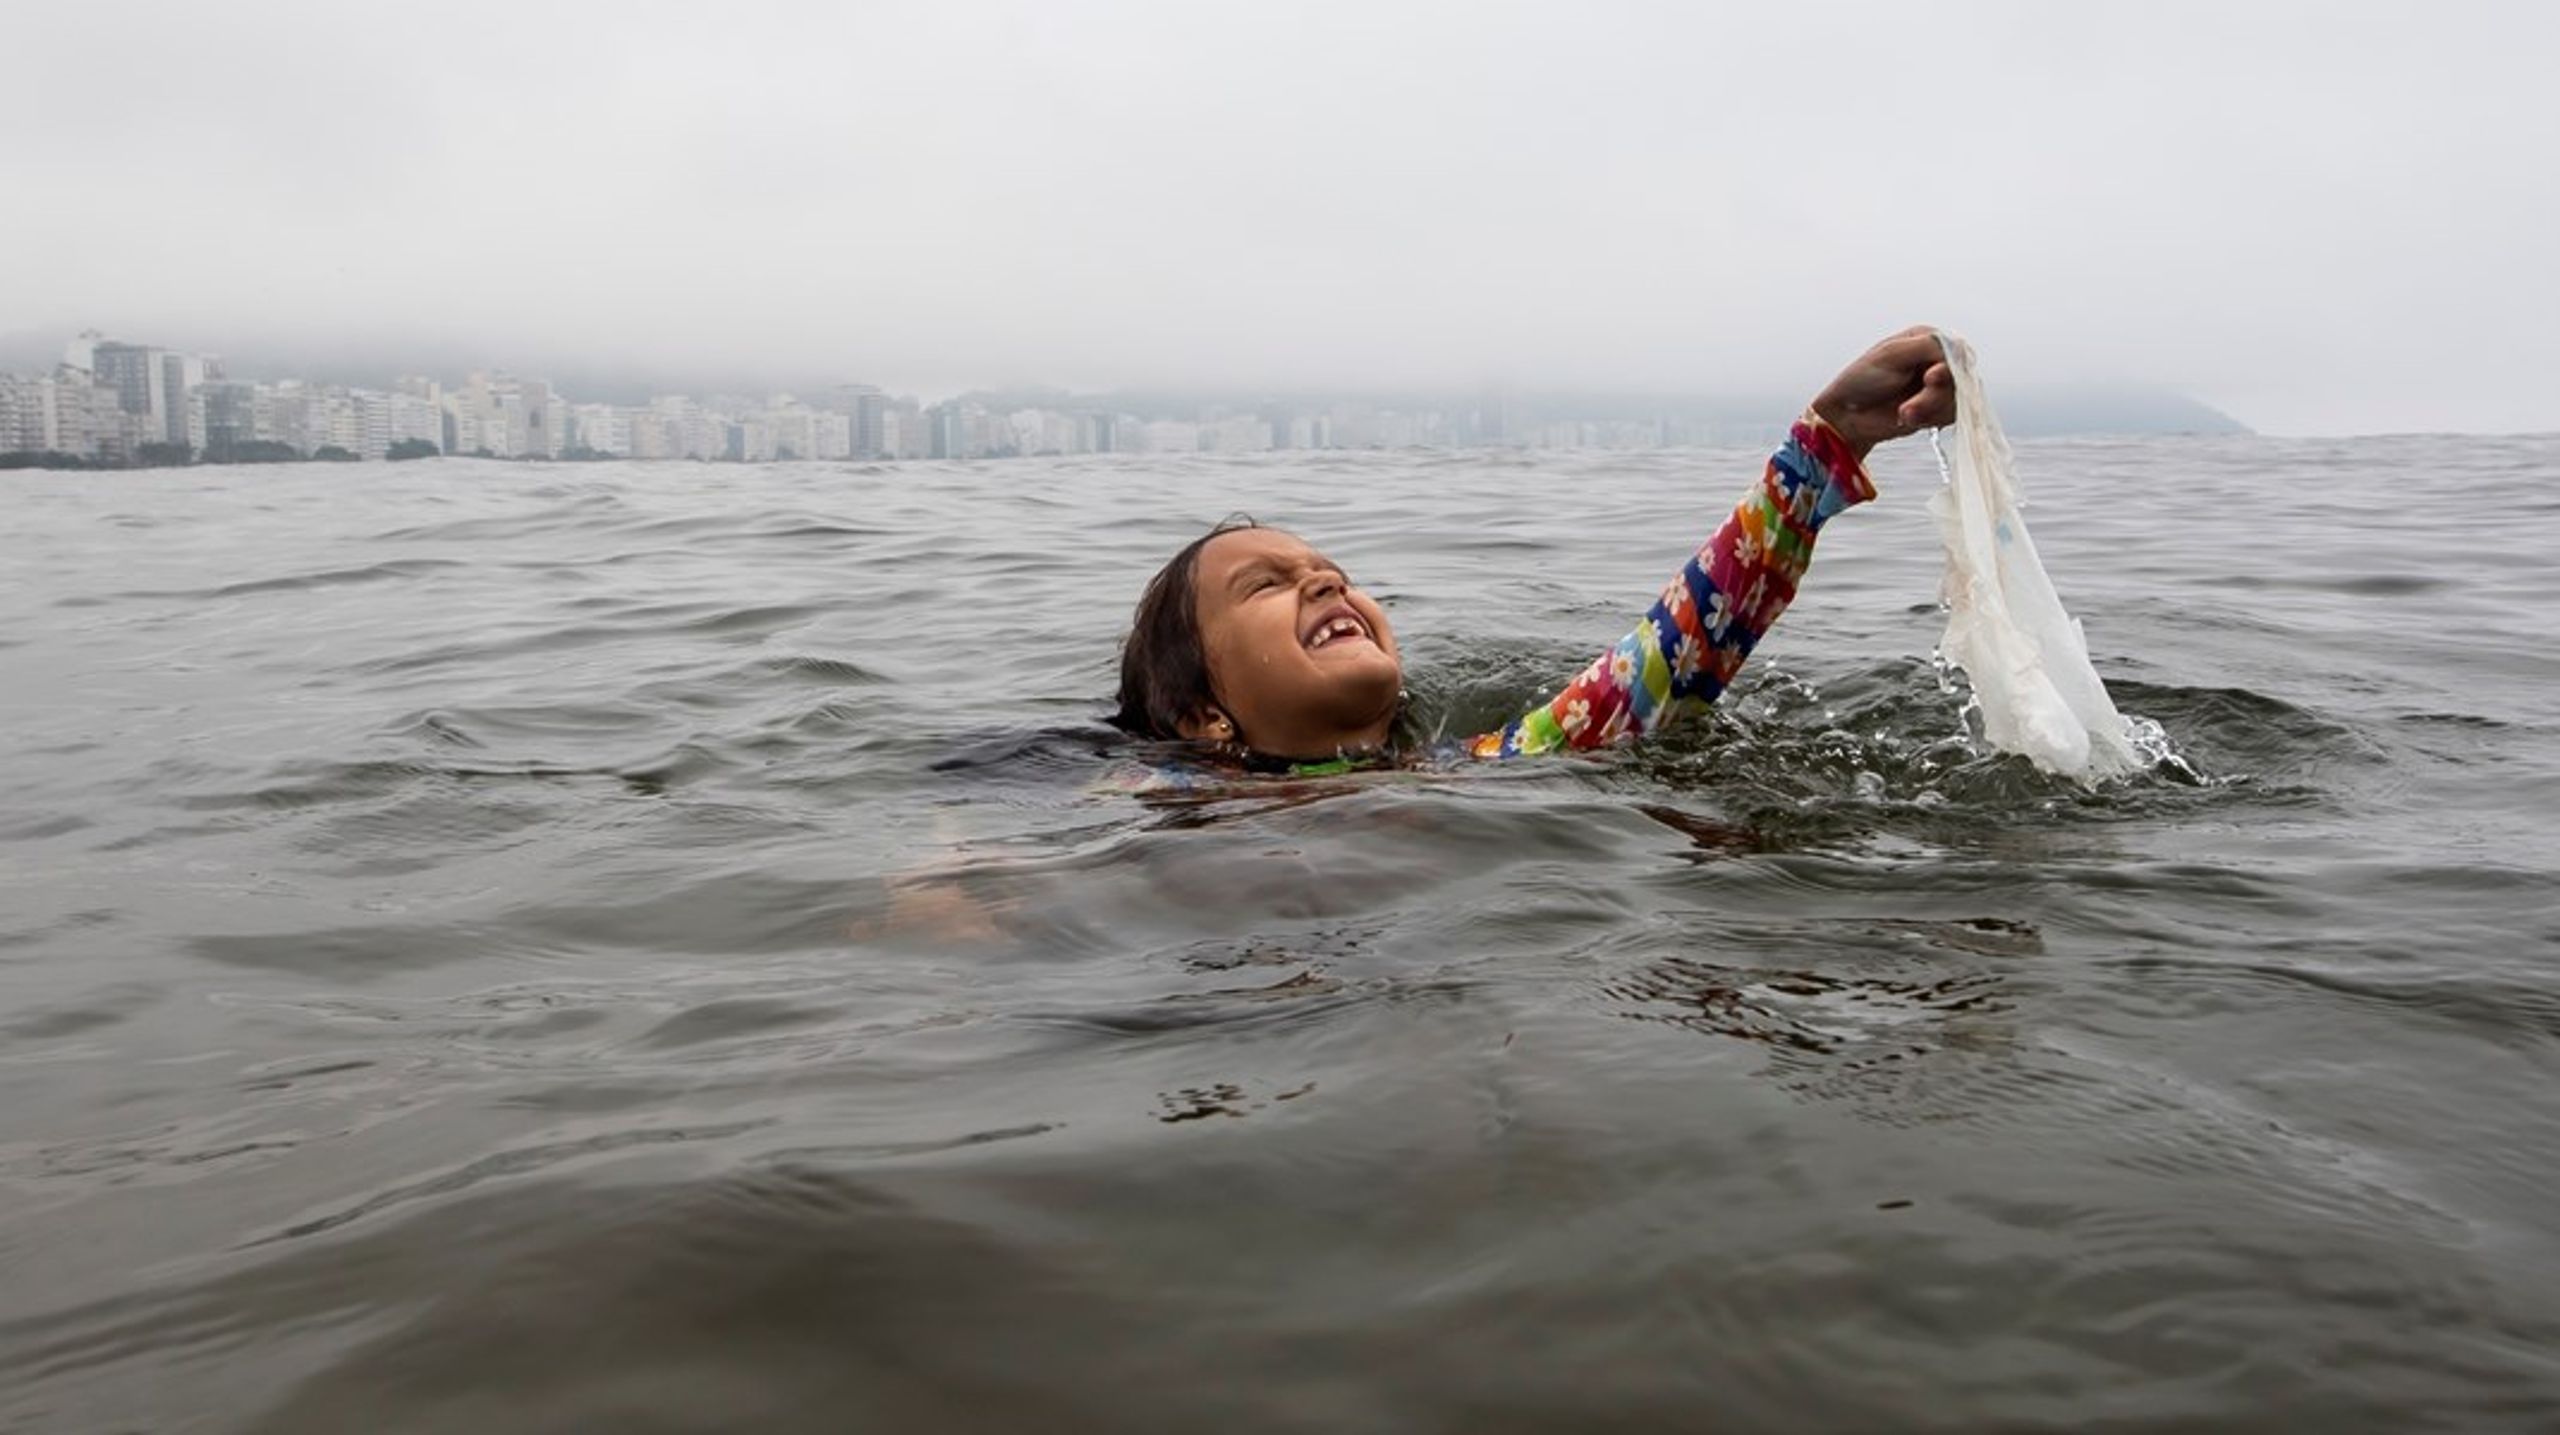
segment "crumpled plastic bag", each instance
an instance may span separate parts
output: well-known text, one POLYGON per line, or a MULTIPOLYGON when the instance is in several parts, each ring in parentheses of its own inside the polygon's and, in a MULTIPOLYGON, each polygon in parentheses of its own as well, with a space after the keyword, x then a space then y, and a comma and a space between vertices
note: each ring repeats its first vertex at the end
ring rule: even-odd
POLYGON ((2129 728, 2090 662, 2082 626, 2065 611, 2041 562, 2022 515, 2011 450, 1983 391, 1970 344, 1941 330, 1937 334, 1952 369, 1958 404, 1957 422, 1931 436, 1946 483, 1930 503, 1947 555, 1941 596, 1949 613, 1939 655, 1964 671, 1970 681, 1986 741, 1997 750, 2028 756, 2040 769, 2092 784, 2142 766, 2129 728))

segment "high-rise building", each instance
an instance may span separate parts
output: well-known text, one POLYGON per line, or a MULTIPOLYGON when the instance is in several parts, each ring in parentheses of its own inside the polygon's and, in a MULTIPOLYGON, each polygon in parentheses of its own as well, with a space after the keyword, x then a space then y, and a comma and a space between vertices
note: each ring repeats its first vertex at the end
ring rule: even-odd
POLYGON ((937 459, 956 459, 969 457, 965 414, 958 403, 945 403, 928 410, 926 416, 928 435, 928 456, 937 459))
POLYGON ((1143 425, 1146 451, 1158 453, 1192 453, 1202 449, 1202 426, 1195 422, 1179 420, 1155 420, 1143 425))
POLYGON ((607 404, 584 404, 575 406, 572 417, 572 440, 569 451, 596 454, 626 455, 632 453, 631 430, 628 413, 607 404))
POLYGON ((912 399, 900 399, 889 405, 883 415, 881 456, 902 459, 919 459, 928 456, 930 440, 924 409, 912 399))
POLYGON ((160 355, 165 442, 184 445, 192 441, 189 422, 192 390, 220 374, 220 362, 199 356, 163 351, 160 355))
POLYGON ((55 441, 55 397, 52 379, 0 375, 0 452, 61 452, 55 441))
POLYGON ((543 458, 557 458, 568 445, 568 400, 550 390, 550 386, 539 379, 519 379, 517 389, 525 398, 525 441, 516 452, 543 458))
POLYGON ((445 438, 441 408, 432 398, 409 392, 396 392, 386 396, 391 424, 390 441, 394 444, 406 442, 424 442, 443 449, 445 438))
POLYGON ((342 444, 368 461, 386 458, 394 433, 393 395, 373 390, 351 390, 347 396, 354 415, 353 433, 354 443, 342 444))
POLYGON ((447 410, 453 414, 459 453, 485 452, 498 457, 554 456, 569 442, 570 408, 556 399, 545 382, 474 371, 462 387, 445 395, 447 410))
POLYGON ((320 388, 293 379, 271 386, 259 385, 256 392, 257 436, 262 441, 280 443, 306 456, 332 441, 333 426, 327 397, 320 388))
POLYGON ((96 384, 88 372, 66 366, 56 371, 52 385, 54 430, 52 450, 84 456, 99 456, 123 417, 113 392, 96 384))
POLYGON ((668 424, 655 410, 628 410, 622 419, 628 434, 628 448, 622 451, 628 458, 657 459, 681 456, 672 450, 668 440, 668 424))
POLYGON ((1196 445, 1202 451, 1235 452, 1260 452, 1272 448, 1272 429, 1262 418, 1254 415, 1227 415, 1198 426, 1196 445))
POLYGON ((815 406, 819 411, 844 415, 850 421, 850 457, 880 458, 890 451, 883 431, 892 405, 888 396, 875 386, 864 384, 843 384, 830 389, 819 398, 815 406))
POLYGON ((164 441, 167 428, 166 354, 149 346, 99 340, 92 348, 92 369, 96 382, 114 392, 120 411, 144 419, 143 430, 151 436, 144 441, 164 441))
POLYGON ((131 420, 119 425, 126 444, 193 444, 198 436, 192 392, 221 373, 220 360, 109 340, 86 333, 66 347, 66 362, 73 367, 85 367, 97 383, 113 391, 119 410, 131 420))
POLYGON ((853 456, 854 415, 816 411, 812 416, 813 439, 815 446, 814 457, 829 460, 843 460, 853 456))
POLYGON ((257 439, 257 386, 251 383, 218 380, 206 383, 201 390, 199 407, 203 424, 202 451, 207 460, 230 463, 243 446, 257 439))
POLYGON ((651 408, 664 425, 664 456, 709 459, 725 456, 727 444, 726 427, 691 398, 680 395, 663 395, 652 398, 651 408))

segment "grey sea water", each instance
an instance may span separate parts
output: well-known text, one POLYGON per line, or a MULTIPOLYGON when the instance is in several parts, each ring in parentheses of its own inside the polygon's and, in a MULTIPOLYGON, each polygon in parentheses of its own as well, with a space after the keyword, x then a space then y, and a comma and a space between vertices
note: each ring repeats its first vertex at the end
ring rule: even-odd
POLYGON ((1427 727, 1487 727, 1613 640, 1758 470, 1758 453, 1286 455, 866 466, 410 464, 0 477, 0 1428, 53 1431, 2196 1429, 2546 1430, 2560 1424, 2560 719, 2554 718, 2560 439, 2045 441, 2019 450, 2039 543, 2121 706, 2163 725, 2180 761, 2092 793, 1976 750, 1938 673, 1926 448, 1879 456, 1884 499, 1829 529, 1802 598, 1716 716, 1635 753, 1139 798, 1106 781, 1132 751, 1095 724, 1136 589, 1174 545, 1234 510, 1306 532, 1390 605, 1427 727))

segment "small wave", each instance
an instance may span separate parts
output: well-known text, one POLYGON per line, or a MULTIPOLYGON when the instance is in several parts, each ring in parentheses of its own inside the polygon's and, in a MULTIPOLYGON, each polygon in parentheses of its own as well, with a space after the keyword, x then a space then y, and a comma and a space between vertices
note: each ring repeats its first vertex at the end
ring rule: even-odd
POLYGON ((612 514, 628 511, 629 505, 623 496, 608 490, 571 491, 554 485, 524 491, 530 497, 558 500, 539 510, 394 528, 375 535, 372 541, 405 542, 518 543, 533 535, 562 530, 587 531, 610 522, 612 514))
POLYGON ((352 664, 345 671, 366 676, 416 673, 535 654, 568 653, 620 644, 700 635, 731 643, 761 642, 834 611, 820 604, 779 604, 744 607, 686 604, 618 608, 615 622, 539 627, 514 637, 451 643, 417 652, 352 664))
POLYGON ((2210 586, 2256 590, 2279 590, 2333 593, 2353 597, 2403 597, 2444 591, 2462 585, 2456 580, 2425 574, 2365 574, 2349 576, 2292 576, 2269 574, 2227 573, 2207 580, 2210 586))
POLYGON ((882 674, 846 659, 797 654, 759 659, 739 670, 735 676, 750 683, 780 682, 827 687, 880 684, 888 681, 882 674))
POLYGON ((186 794, 173 799, 175 806, 192 811, 259 809, 286 811, 370 801, 428 784, 470 784, 556 781, 620 776, 620 770, 606 766, 527 759, 471 763, 401 759, 370 759, 353 761, 286 764, 272 781, 246 789, 186 794))
MULTIPOLYGON (((1818 971, 1731 967, 1696 958, 1667 957, 1604 983, 1602 993, 1631 1004, 1626 1016, 1829 1057, 1880 1041, 1910 1040, 1913 1025, 1962 1015, 1993 1016, 2012 1010, 1996 974, 1974 972, 1911 980, 1888 975, 1831 974, 1818 971)), ((1869 1059, 1891 1053, 1868 1052, 1869 1059)))
POLYGON ((759 1037, 774 1032, 828 1023, 847 1015, 849 1007, 816 1005, 765 998, 723 998, 692 1006, 661 1021, 637 1038, 636 1045, 642 1049, 664 1051, 759 1037))
POLYGON ((37 811, 16 813, 0 819, 0 842, 23 841, 38 841, 82 830, 93 825, 91 819, 79 813, 37 811))
POLYGON ((227 967, 283 972, 337 984, 381 980, 402 973, 483 960, 500 951, 521 946, 496 940, 487 930, 475 927, 387 923, 296 931, 198 935, 187 938, 184 945, 192 955, 227 967))
POLYGON ((775 520, 762 522, 743 536, 764 540, 809 538, 824 539, 864 538, 885 536, 891 531, 880 527, 850 524, 838 521, 813 518, 795 520, 775 520))
POLYGON ((585 1137, 519 1147, 481 1157, 446 1173, 380 1191, 346 1207, 306 1218, 244 1244, 250 1247, 306 1238, 344 1227, 398 1207, 461 1193, 490 1182, 549 1170, 566 1164, 641 1147, 719 1141, 770 1125, 770 1121, 752 1120, 700 1126, 669 1126, 607 1132, 585 1137))
POLYGON ((666 726, 665 716, 635 706, 592 702, 568 702, 546 705, 496 705, 427 709, 396 718, 381 730, 385 737, 414 740, 433 748, 454 747, 484 749, 527 737, 566 739, 575 742, 591 742, 607 736, 655 731, 666 726))
POLYGON ((0 1020, 0 1041, 31 1042, 58 1040, 121 1024, 160 1001, 162 994, 148 985, 124 982, 85 994, 78 1000, 39 1006, 16 1012, 0 1020))
POLYGON ((77 607, 129 600, 200 602, 265 593, 293 593, 347 585, 400 581, 469 566, 464 560, 446 559, 399 560, 234 582, 208 588, 166 590, 144 589, 124 591, 107 597, 77 597, 58 600, 56 606, 77 607))
POLYGON ((1002 732, 965 740, 927 765, 932 772, 978 781, 1047 781, 1064 774, 1091 774, 1112 757, 1134 747, 1129 738, 1114 729, 1097 724, 1090 727, 1062 727, 1002 732))
POLYGON ((2379 745, 2350 725, 2282 698, 2245 688, 2176 686, 2118 679, 2114 684, 2128 713, 2137 711, 2161 730, 2163 751, 2168 733, 2176 735, 2177 753, 2199 770, 2263 780, 2325 763, 2370 765, 2387 760, 2379 745))
POLYGON ((2398 715, 2393 721, 2414 725, 2447 726, 2485 730, 2504 730, 2513 727, 2511 723, 2477 714, 2452 712, 2418 712, 2398 715))

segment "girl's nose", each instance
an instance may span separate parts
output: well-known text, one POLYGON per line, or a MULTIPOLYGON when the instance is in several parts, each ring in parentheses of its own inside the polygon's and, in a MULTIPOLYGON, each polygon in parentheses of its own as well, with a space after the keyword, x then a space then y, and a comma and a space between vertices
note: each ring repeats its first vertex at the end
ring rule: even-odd
POLYGON ((1310 599, 1318 599, 1338 594, 1344 589, 1344 583, 1340 575, 1324 570, 1315 570, 1310 572, 1303 585, 1310 599))

